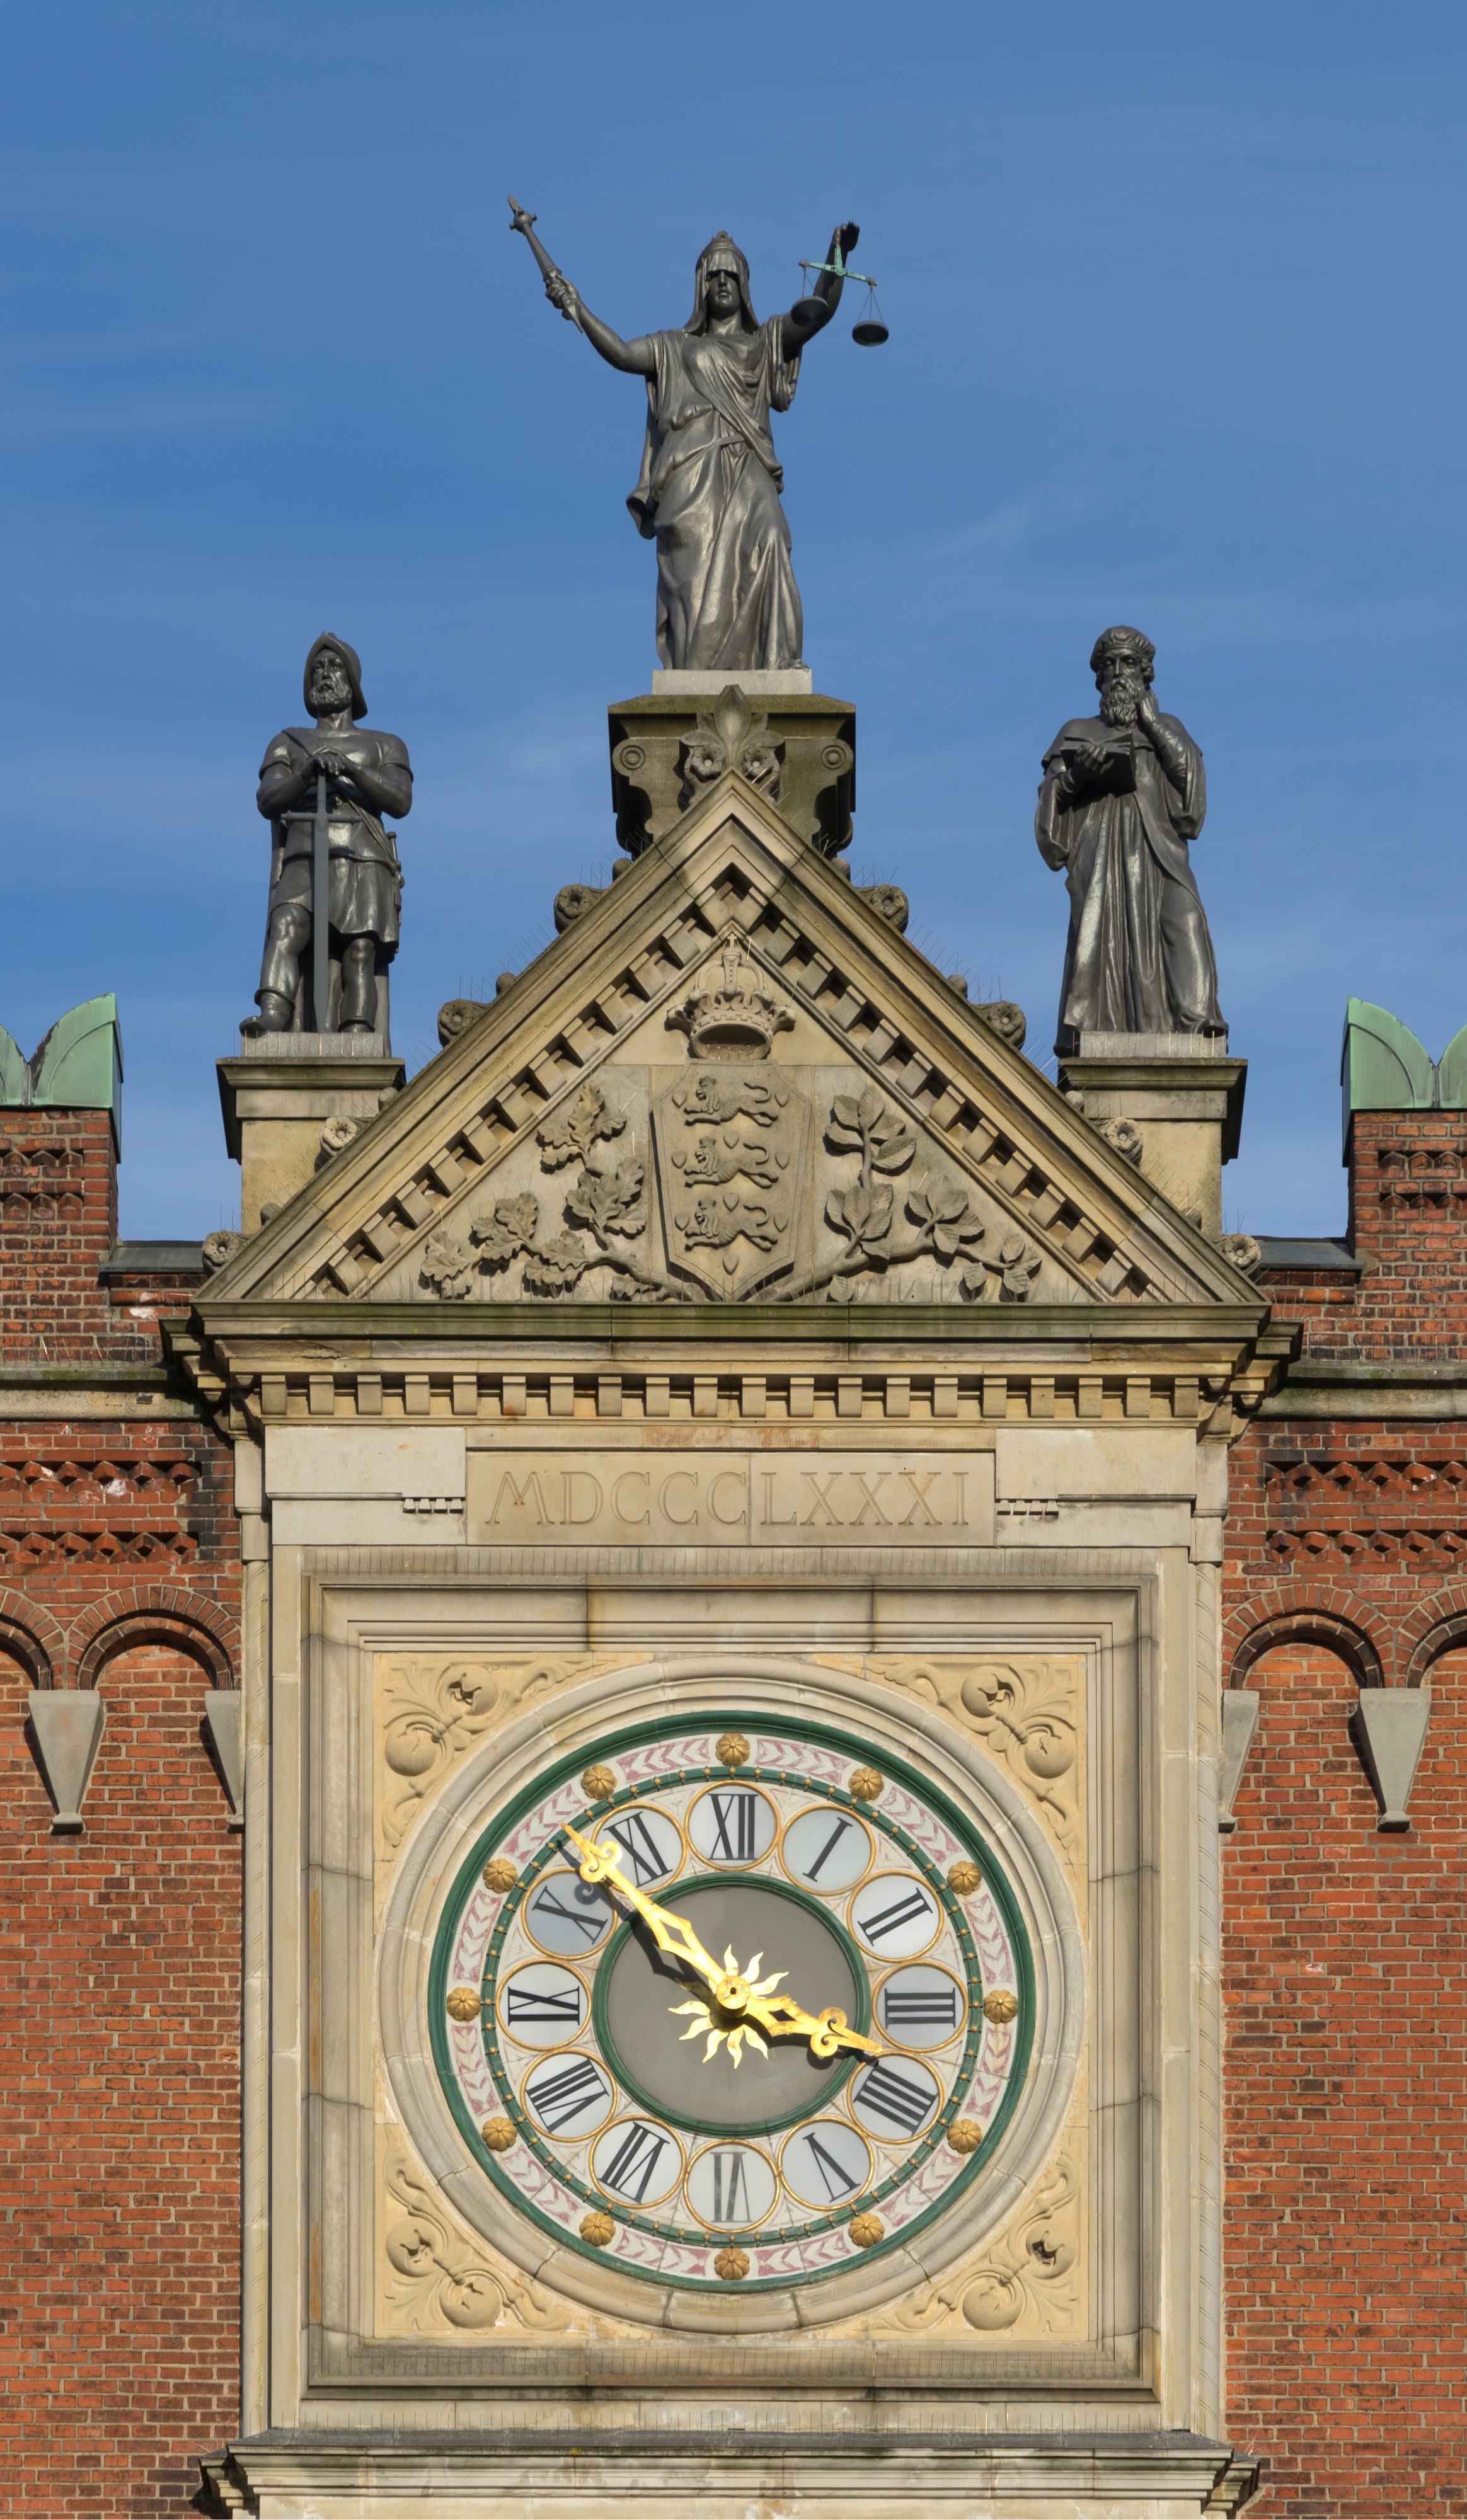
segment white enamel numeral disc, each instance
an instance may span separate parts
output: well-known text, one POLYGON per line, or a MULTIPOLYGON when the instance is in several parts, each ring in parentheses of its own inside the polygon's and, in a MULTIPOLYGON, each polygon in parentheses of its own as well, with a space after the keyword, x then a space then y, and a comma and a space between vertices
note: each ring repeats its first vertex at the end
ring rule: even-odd
POLYGON ((786 2187, 802 2204, 823 2211, 838 2210, 858 2197, 871 2182, 872 2157, 863 2138, 845 2120, 822 2117, 797 2129, 785 2140, 779 2165, 786 2187))
POLYGON ((928 2067, 906 2056, 885 2056, 860 2069, 849 2087, 849 2109, 859 2125, 880 2141, 890 2143, 914 2140, 924 2133, 941 2103, 941 2089, 928 2067))
POLYGON ((523 2085, 524 2101, 544 2134, 572 2143, 595 2132, 611 2114, 615 2101, 615 2088, 599 2063, 589 2056, 573 2052, 550 2057, 532 2069, 523 2085))
POLYGON ((597 2139, 590 2156, 593 2176, 602 2188, 637 2209, 662 2204, 679 2185, 683 2170, 682 2146, 667 2129, 653 2119, 619 2119, 597 2139))
POLYGON ((932 1964, 917 1963, 894 1970, 879 1988, 875 2007, 879 2028, 895 2044, 909 2048, 934 2048, 943 2046, 966 2027, 967 2007, 962 1989, 948 1972, 932 1964))
POLYGON ((934 1894, 910 1874, 880 1871, 864 1884, 849 1904, 848 1918, 859 1940, 880 1958, 902 1958, 924 1952, 935 1940, 942 1922, 941 1911, 934 1894))
POLYGON ((657 1886, 679 1870, 683 1855, 682 1837, 674 1822, 658 1809, 630 1806, 597 1823, 594 1832, 597 1842, 613 1841, 620 1851, 620 1870, 633 1887, 656 1896, 657 1886))
POLYGON ((753 1787, 732 1783, 711 1787, 693 1804, 688 1821, 689 1840, 698 1856, 713 1866, 748 1865, 759 1861, 773 1845, 779 1827, 773 1803, 753 1787))
POLYGON ((861 1822, 830 1805, 822 1805, 799 1814, 788 1825, 781 1845, 781 1864, 792 1880, 816 1893, 846 1892, 864 1876, 872 1860, 872 1839, 861 1822))
POLYGON ((714 2230, 749 2228, 764 2220, 772 2210, 779 2190, 774 2165, 763 2152, 748 2144, 713 2144, 696 2157, 686 2179, 687 2201, 694 2217, 714 2230))
POLYGON ((556 1963, 545 1961, 523 1965, 505 1980, 499 1991, 499 2015, 502 2028, 512 2038, 529 2048, 556 2048, 577 2037, 588 2017, 589 2005, 585 1988, 573 1971, 556 1963))
POLYGON ((549 1871, 528 1895, 522 1912, 527 1930, 541 1949, 563 1957, 582 1957, 598 1948, 609 1934, 618 1912, 605 1886, 584 1884, 576 1871, 549 1871))

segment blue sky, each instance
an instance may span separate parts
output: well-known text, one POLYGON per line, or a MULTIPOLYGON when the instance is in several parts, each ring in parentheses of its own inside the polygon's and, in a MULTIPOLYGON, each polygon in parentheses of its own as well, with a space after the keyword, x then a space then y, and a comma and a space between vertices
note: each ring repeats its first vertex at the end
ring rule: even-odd
POLYGON ((1031 837, 1038 756, 1063 719, 1088 705, 1088 647, 1108 621, 1137 621, 1158 643, 1158 693, 1205 748, 1212 804, 1195 855, 1235 1048, 1251 1060, 1242 1158, 1223 1176, 1228 1224, 1269 1234, 1342 1231, 1337 1049, 1349 993, 1383 1002, 1438 1052, 1467 1016, 1462 867, 1465 13, 1428 0, 1069 5, 744 6, 730 16, 626 4, 271 6, 13 5, 7 16, 8 150, 0 173, 0 685, 8 907, 0 930, 0 1019, 28 1052, 59 1012, 106 987, 119 994, 127 1067, 123 1232, 191 1235, 235 1218, 239 1177, 223 1151, 212 1061, 232 1049, 256 980, 268 845, 252 794, 263 742, 298 712, 302 654, 328 625, 359 646, 373 720, 407 738, 417 774, 393 1032, 412 1068, 434 1053, 438 1003, 481 991, 548 940, 556 887, 611 866, 605 705, 649 686, 654 562, 622 508, 639 461, 643 399, 547 307, 503 198, 514 190, 592 306, 627 334, 683 320, 697 249, 726 225, 749 252, 760 315, 791 299, 839 217, 856 216, 893 336, 884 351, 857 350, 845 321, 813 347, 779 437, 814 682, 858 705, 860 796, 853 868, 903 884, 923 950, 1026 1007, 1036 1060, 1051 1042, 1067 905, 1031 837))

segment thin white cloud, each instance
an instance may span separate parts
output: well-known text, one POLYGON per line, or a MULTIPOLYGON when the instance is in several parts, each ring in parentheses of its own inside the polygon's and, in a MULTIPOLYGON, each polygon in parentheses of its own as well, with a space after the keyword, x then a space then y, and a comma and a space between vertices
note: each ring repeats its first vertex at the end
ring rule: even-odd
POLYGON ((205 401, 149 400, 83 410, 11 408, 0 423, 0 441, 42 441, 61 438, 217 428, 254 428, 274 419, 281 406, 277 398, 236 398, 205 401))

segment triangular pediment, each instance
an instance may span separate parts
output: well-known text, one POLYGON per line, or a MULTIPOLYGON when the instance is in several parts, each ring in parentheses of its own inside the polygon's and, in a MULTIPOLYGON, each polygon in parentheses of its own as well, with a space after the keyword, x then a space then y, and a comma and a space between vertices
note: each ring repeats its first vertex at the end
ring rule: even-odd
POLYGON ((611 886, 234 1257, 206 1289, 201 1305, 431 1305, 468 1320, 487 1304, 562 1305, 619 1297, 657 1303, 905 1302, 958 1307, 1258 1303, 1241 1276, 887 922, 842 873, 806 847, 745 780, 730 773, 611 886))

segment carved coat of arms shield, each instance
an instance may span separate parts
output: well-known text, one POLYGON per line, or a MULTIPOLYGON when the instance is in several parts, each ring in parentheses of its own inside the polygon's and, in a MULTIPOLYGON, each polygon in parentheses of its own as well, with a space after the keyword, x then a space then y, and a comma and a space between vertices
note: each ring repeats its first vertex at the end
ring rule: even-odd
POLYGON ((735 1301, 795 1269, 807 1238, 808 1098, 790 1073, 772 1065, 709 1064, 684 1068, 653 1102, 653 1127, 662 1218, 669 1270, 697 1280, 716 1300, 735 1301))

